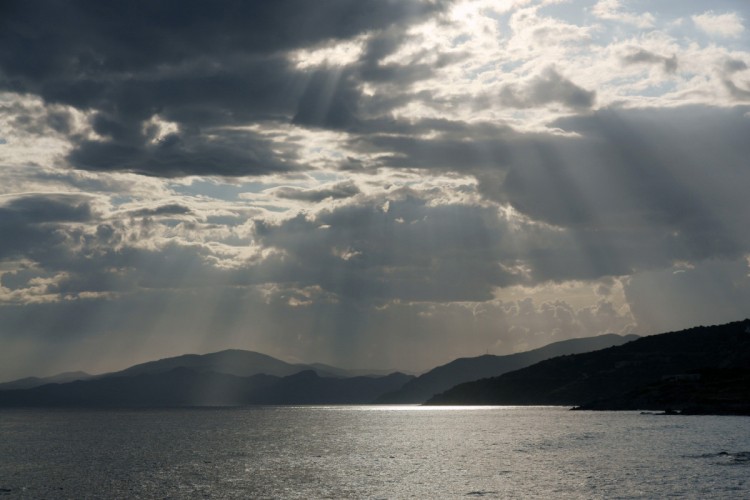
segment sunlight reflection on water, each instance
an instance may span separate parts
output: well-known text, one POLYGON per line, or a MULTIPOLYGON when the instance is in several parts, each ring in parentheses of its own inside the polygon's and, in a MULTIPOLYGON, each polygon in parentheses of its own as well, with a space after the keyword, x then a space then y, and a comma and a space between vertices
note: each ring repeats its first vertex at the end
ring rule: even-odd
POLYGON ((335 405, 333 406, 308 406, 303 408, 312 409, 317 409, 337 411, 363 411, 367 412, 378 411, 425 411, 429 412, 434 411, 477 411, 497 409, 502 409, 525 408, 518 406, 489 406, 491 405, 481 406, 439 405, 433 406, 411 405, 335 405))

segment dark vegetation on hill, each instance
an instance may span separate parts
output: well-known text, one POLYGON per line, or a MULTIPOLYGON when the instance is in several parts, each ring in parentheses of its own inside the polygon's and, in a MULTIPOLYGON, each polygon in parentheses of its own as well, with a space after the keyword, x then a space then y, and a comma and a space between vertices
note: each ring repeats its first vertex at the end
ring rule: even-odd
POLYGON ((573 339, 556 342, 534 350, 504 356, 486 355, 469 358, 460 358, 441 366, 435 368, 410 381, 397 391, 382 396, 375 402, 387 404, 423 403, 433 396, 462 383, 500 375, 529 366, 540 361, 554 357, 568 354, 588 352, 626 343, 639 337, 635 335, 620 336, 613 334, 606 334, 594 337, 573 339))
POLYGON ((583 409, 614 410, 644 409, 649 410, 682 410, 688 413, 724 413, 747 414, 749 405, 750 357, 750 319, 723 325, 693 328, 682 331, 644 337, 626 344, 593 352, 558 357, 500 376, 459 385, 430 399, 427 404, 567 405, 576 405, 583 409))

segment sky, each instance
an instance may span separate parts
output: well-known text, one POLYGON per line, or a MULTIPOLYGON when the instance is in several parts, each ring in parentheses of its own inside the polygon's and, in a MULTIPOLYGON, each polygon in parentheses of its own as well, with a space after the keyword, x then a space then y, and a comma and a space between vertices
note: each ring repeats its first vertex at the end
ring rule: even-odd
POLYGON ((459 357, 518 352, 564 339, 609 333, 645 335, 750 317, 750 1, 509 0, 355 0, 193 1, 4 0, 0 5, 0 380, 79 369, 99 373, 158 358, 232 348, 249 349, 294 362, 322 362, 344 367, 424 370, 459 357))

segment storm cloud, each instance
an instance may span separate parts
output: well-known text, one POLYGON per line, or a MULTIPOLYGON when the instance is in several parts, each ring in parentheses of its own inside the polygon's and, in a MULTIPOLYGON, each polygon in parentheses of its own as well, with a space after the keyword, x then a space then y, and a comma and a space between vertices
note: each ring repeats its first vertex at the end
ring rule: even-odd
MULTIPOLYGON (((73 137, 75 146, 68 158, 75 167, 93 170, 120 170, 167 177, 202 174, 234 176, 263 174, 295 167, 273 153, 271 145, 251 133, 226 132, 220 127, 267 121, 295 122, 308 125, 347 126, 354 120, 352 109, 360 94, 333 69, 303 70, 294 68, 285 54, 294 49, 353 38, 364 33, 413 22, 440 9, 438 4, 424 2, 330 1, 315 5, 305 1, 291 0, 273 3, 228 1, 212 5, 201 2, 119 2, 102 9, 91 1, 66 2, 46 1, 33 7, 25 2, 5 2, 0 17, 0 86, 13 92, 37 94, 47 102, 68 105, 90 113, 90 126, 99 138, 73 137), (155 140, 147 124, 154 116, 174 124, 179 131, 155 140)), ((64 121, 56 120, 57 128, 64 128, 64 121)))

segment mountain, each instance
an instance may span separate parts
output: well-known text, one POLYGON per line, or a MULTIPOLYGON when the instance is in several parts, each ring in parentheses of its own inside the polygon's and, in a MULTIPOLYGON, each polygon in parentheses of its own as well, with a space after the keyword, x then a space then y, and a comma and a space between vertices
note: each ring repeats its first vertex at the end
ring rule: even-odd
POLYGON ((384 377, 354 377, 350 378, 322 377, 312 370, 308 370, 284 377, 262 374, 245 377, 209 371, 199 371, 185 367, 177 367, 167 371, 107 376, 91 380, 59 384, 49 384, 29 389, 0 391, 0 407, 160 407, 219 406, 259 404, 349 404, 370 402, 385 392, 391 391, 407 382, 412 376, 397 373, 384 377))
POLYGON ((308 366, 319 374, 324 373, 330 374, 334 376, 345 377, 368 376, 385 376, 397 372, 405 373, 412 376, 414 373, 408 371, 404 371, 392 369, 374 369, 350 368, 344 369, 320 363, 310 363, 308 366))
POLYGON ((638 335, 626 335, 607 334, 594 337, 571 339, 553 343, 538 349, 504 356, 486 355, 469 358, 460 358, 431 370, 409 382, 397 391, 382 396, 375 402, 385 404, 423 403, 433 396, 462 383, 500 375, 529 366, 543 360, 558 356, 592 351, 622 344, 637 339, 638 335))
POLYGON ((79 380, 86 380, 91 378, 94 376, 81 371, 72 371, 63 373, 48 377, 29 377, 2 383, 0 383, 0 390, 23 389, 27 389, 51 383, 64 383, 79 380))
POLYGON ((641 338, 623 345, 587 353, 556 357, 504 375, 459 385, 430 399, 426 404, 567 405, 577 405, 584 409, 617 410, 646 409, 656 410, 673 409, 699 413, 742 413, 750 410, 750 319, 718 326, 700 327, 641 338))
POLYGON ((212 372, 243 377, 259 374, 272 375, 282 377, 312 369, 322 376, 336 376, 345 371, 330 367, 332 371, 327 371, 321 364, 319 368, 303 364, 291 364, 261 353, 243 350, 232 349, 206 354, 189 354, 152 361, 132 366, 124 370, 107 374, 104 376, 129 376, 162 373, 178 368, 187 368, 197 372, 212 372))
POLYGON ((179 367, 163 373, 143 373, 131 376, 107 376, 91 380, 59 384, 50 384, 26 390, 0 391, 0 406, 11 407, 25 406, 34 407, 150 407, 194 406, 230 404, 241 399, 246 391, 274 383, 279 377, 259 375, 245 379, 240 377, 212 372, 199 372, 186 368, 179 367))
POLYGON ((100 376, 131 376, 140 374, 161 373, 177 368, 188 368, 198 372, 208 371, 244 377, 259 374, 272 375, 282 377, 308 370, 312 370, 322 377, 385 376, 395 370, 384 370, 344 369, 320 363, 302 364, 291 364, 264 354, 252 351, 232 349, 206 354, 188 354, 142 363, 117 372, 108 373, 100 376))

